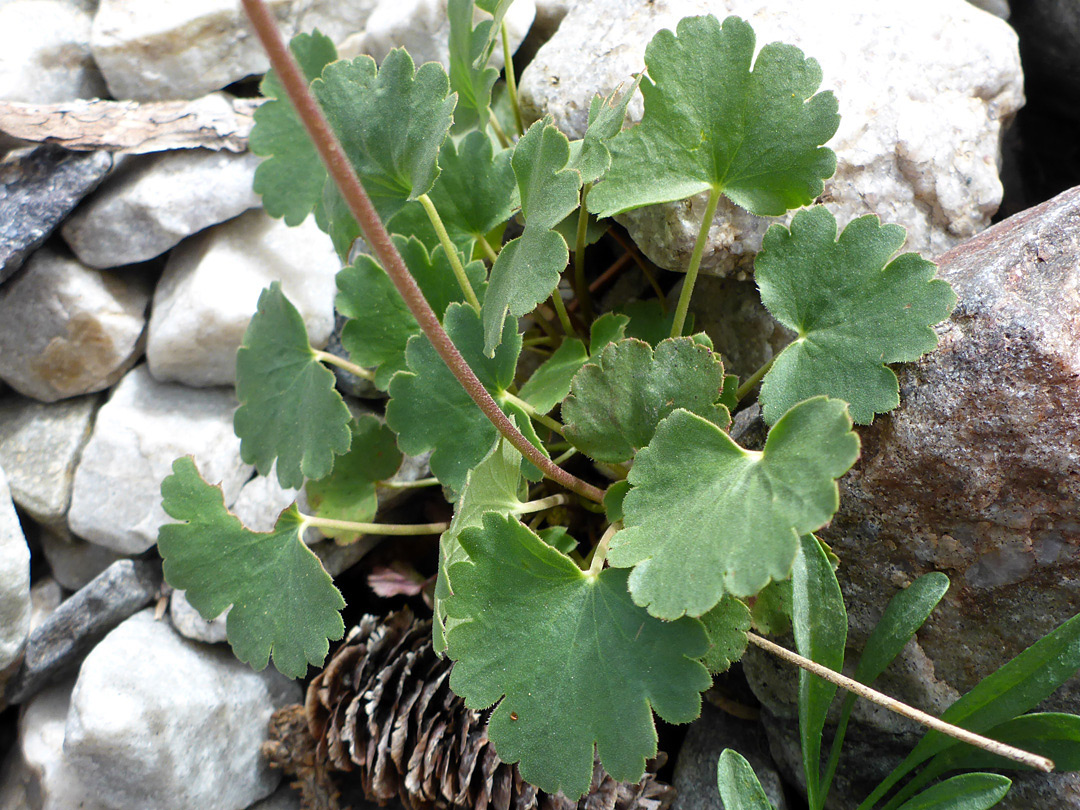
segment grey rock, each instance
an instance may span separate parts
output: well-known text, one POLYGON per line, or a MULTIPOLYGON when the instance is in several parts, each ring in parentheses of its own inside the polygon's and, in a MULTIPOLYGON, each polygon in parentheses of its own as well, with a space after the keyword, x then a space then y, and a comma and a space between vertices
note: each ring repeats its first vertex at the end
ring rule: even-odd
POLYGON ((40 103, 62 102, 82 98, 96 98, 106 95, 104 81, 90 54, 90 35, 92 15, 75 3, 64 0, 13 0, 0 5, 0 99, 40 103))
POLYGON ((30 636, 21 668, 8 686, 6 697, 8 703, 21 703, 76 668, 87 654, 107 633, 141 609, 157 596, 161 583, 160 563, 146 561, 122 560, 116 562, 87 585, 63 602, 30 636))
POLYGON ((318 349, 325 345, 334 323, 335 276, 342 266, 327 236, 318 229, 312 217, 294 229, 256 209, 189 239, 171 254, 164 273, 156 289, 148 332, 147 356, 151 373, 160 381, 177 381, 193 386, 223 385, 235 382, 236 353, 263 290, 274 281, 281 281, 282 290, 304 318, 311 344, 318 349))
POLYGON ((30 552, 14 507, 4 471, 0 468, 0 686, 5 681, 4 674, 19 658, 26 643, 29 630, 31 610, 30 589, 30 552))
POLYGON ((171 472, 174 459, 193 454, 202 477, 213 483, 221 482, 227 507, 232 504, 253 469, 241 461, 239 442, 233 431, 232 416, 237 403, 232 389, 196 389, 155 382, 144 365, 129 371, 98 414, 94 429, 76 471, 68 520, 72 532, 84 539, 122 554, 140 554, 156 543, 159 526, 170 521, 161 506, 160 484, 171 472))
POLYGON ((16 395, 0 400, 0 465, 7 472, 14 502, 38 522, 54 527, 63 527, 70 499, 74 471, 82 449, 88 439, 100 397, 88 396, 47 404, 16 395))
POLYGON ((1080 121, 1080 6, 1072 0, 1023 0, 1014 4, 1010 21, 1020 35, 1025 71, 1032 86, 1039 85, 1047 90, 1041 94, 1041 101, 1072 121, 1080 121))
POLYGON ((48 563, 51 574, 63 587, 71 591, 76 591, 84 587, 96 577, 119 559, 125 559, 123 555, 73 536, 65 527, 61 529, 45 527, 39 538, 43 555, 48 563))
POLYGON ((150 291, 146 280, 137 274, 118 275, 88 267, 46 246, 35 253, 17 276, 0 287, 0 377, 22 394, 48 402, 102 390, 116 383, 141 355, 150 291))
MULTIPOLYGON (((920 708, 937 714, 976 683, 1077 612, 1080 595, 1080 371, 1075 339, 1080 316, 1080 188, 1075 188, 1039 206, 1005 220, 942 257, 940 275, 952 282, 960 301, 951 319, 938 328, 939 349, 916 363, 899 367, 901 407, 860 430, 863 457, 841 483, 841 508, 822 536, 840 557, 839 575, 849 613, 849 658, 862 647, 890 597, 921 574, 938 569, 950 575, 952 589, 877 688, 920 708)), ((1024 776, 1025 787, 997 806, 1014 810, 1068 810, 1080 807, 1080 776, 1024 776)), ((883 738, 918 734, 911 724, 859 705, 853 729, 883 738)), ((778 716, 792 715, 792 693, 766 671, 750 679, 763 702, 778 716)), ((1080 678, 1074 678, 1042 705, 1042 710, 1080 713, 1080 678)), ((867 754, 852 761, 850 778, 881 768, 881 760, 867 754)), ((836 807, 846 807, 850 798, 840 795, 836 807)), ((748 657, 745 670, 751 676, 754 662, 748 657)))
POLYGON ((219 616, 210 621, 203 619, 201 615, 187 600, 184 591, 174 590, 170 597, 169 616, 174 628, 184 637, 197 641, 213 644, 227 641, 226 622, 228 613, 228 609, 219 616))
POLYGON ((989 13, 1006 20, 1010 19, 1010 8, 1008 0, 967 0, 973 5, 989 13))
POLYGON ((9 278, 33 251, 37 249, 78 203, 98 185, 112 167, 112 157, 106 152, 71 152, 54 146, 45 146, 10 154, 0 165, 0 284, 9 278))
POLYGON ((236 154, 226 151, 192 149, 137 156, 108 178, 94 194, 64 223, 60 233, 81 261, 91 267, 106 268, 137 263, 159 256, 185 238, 210 226, 230 219, 261 203, 252 189, 253 174, 261 159, 250 152, 236 154))
POLYGON ((355 542, 342 546, 331 540, 314 544, 310 547, 331 577, 336 577, 353 566, 385 538, 379 536, 363 535, 355 542))
MULTIPOLYGON (((572 138, 582 137, 590 101, 597 92, 606 95, 643 68, 645 47, 659 28, 673 29, 682 17, 707 13, 742 16, 754 26, 759 44, 777 41, 794 44, 820 63, 824 76, 823 88, 835 90, 842 114, 839 130, 829 144, 838 156, 838 168, 820 198, 843 224, 860 215, 875 213, 908 229, 907 249, 938 255, 987 226, 1003 195, 997 169, 1001 129, 1023 102, 1023 82, 1015 33, 1006 23, 967 4, 921 0, 898 4, 837 0, 815 3, 767 3, 760 0, 665 0, 648 4, 631 0, 598 0, 573 6, 556 33, 522 74, 521 99, 529 120, 551 113, 557 126, 572 138)), ((705 208, 704 194, 681 202, 647 207, 618 217, 652 261, 671 270, 686 268, 705 208)), ((701 271, 718 275, 749 271, 764 232, 777 219, 754 217, 723 198, 708 235, 701 271)), ((641 96, 630 101, 629 120, 641 120, 641 96)))
POLYGON ((279 707, 300 700, 301 688, 270 667, 257 674, 226 650, 192 642, 179 636, 168 622, 154 620, 152 611, 142 611, 116 628, 85 658, 73 693, 65 731, 64 750, 68 763, 90 794, 112 809, 153 806, 157 810, 239 810, 274 792, 281 774, 270 770, 259 750, 266 738, 269 716, 279 707))
POLYGON ((16 748, 0 783, 0 809, 10 810, 109 810, 90 795, 68 765, 63 748, 65 729, 74 681, 69 681, 46 689, 26 704, 19 721, 19 736, 16 748))
POLYGON ((724 749, 731 748, 745 757, 754 770, 769 800, 777 810, 789 810, 779 774, 768 750, 768 742, 759 723, 737 718, 705 702, 699 719, 690 725, 678 755, 673 783, 678 792, 672 810, 724 810, 725 804, 719 797, 717 786, 717 762, 724 749))

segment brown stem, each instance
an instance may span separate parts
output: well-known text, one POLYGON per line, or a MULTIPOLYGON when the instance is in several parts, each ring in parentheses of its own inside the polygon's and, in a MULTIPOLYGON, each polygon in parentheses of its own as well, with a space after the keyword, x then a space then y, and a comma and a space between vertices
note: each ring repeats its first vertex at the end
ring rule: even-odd
POLYGON ((288 49, 264 0, 242 0, 244 8, 288 96, 329 173, 338 187, 373 254, 386 271, 422 330, 451 371, 485 415, 505 438, 548 477, 582 496, 598 502, 602 501, 603 491, 553 464, 512 424, 477 378, 443 328, 397 251, 335 134, 309 90, 301 71, 288 49))

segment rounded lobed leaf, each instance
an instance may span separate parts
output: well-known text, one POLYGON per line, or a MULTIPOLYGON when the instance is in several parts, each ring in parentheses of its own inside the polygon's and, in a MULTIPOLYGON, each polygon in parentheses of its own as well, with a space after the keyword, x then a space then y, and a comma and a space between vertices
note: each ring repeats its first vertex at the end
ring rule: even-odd
MULTIPOLYGON (((274 72, 269 71, 259 88, 269 100, 255 111, 253 127, 249 137, 249 148, 254 154, 268 158, 256 168, 253 186, 255 192, 260 195, 266 212, 273 217, 282 217, 289 226, 299 225, 321 202, 327 173, 304 128, 274 72)), ((309 82, 319 76, 323 68, 338 58, 333 43, 328 37, 316 32, 311 34, 299 34, 292 39, 289 47, 309 82)))
POLYGON ((837 224, 833 215, 821 205, 796 213, 789 229, 777 224, 770 228, 755 261, 755 275, 765 306, 775 318, 798 334, 798 338, 781 352, 763 381, 760 395, 765 421, 772 424, 795 403, 822 394, 847 401, 855 423, 870 424, 875 414, 885 412, 899 405, 898 382, 888 363, 911 361, 936 348, 937 338, 931 326, 948 317, 958 299, 947 281, 935 279, 936 265, 911 252, 889 260, 904 243, 905 230, 897 225, 883 225, 872 215, 852 220, 837 239, 837 224))
POLYGON ((755 38, 751 25, 737 17, 728 17, 722 24, 712 15, 681 19, 675 32, 659 30, 645 51, 648 76, 641 83, 645 111, 641 122, 607 142, 613 158, 608 173, 588 196, 589 209, 602 218, 647 205, 680 200, 716 188, 753 214, 774 216, 809 203, 824 191, 823 180, 835 172, 836 155, 822 145, 835 134, 839 121, 836 99, 831 92, 815 93, 823 77, 818 63, 793 46, 776 43, 765 45, 754 60, 755 38))
POLYGON ((839 504, 836 481, 857 459, 859 444, 844 402, 818 397, 793 407, 771 430, 763 452, 742 449, 719 427, 683 409, 676 410, 660 423, 650 444, 639 452, 628 478, 633 487, 623 502, 625 529, 613 537, 607 559, 613 567, 634 568, 629 581, 634 600, 659 618, 672 619, 686 614, 700 616, 712 608, 726 593, 740 598, 754 595, 772 580, 784 580, 790 573, 800 537, 828 523, 839 504))
POLYGON ((329 64, 311 86, 312 93, 322 108, 373 203, 385 222, 406 203, 430 191, 439 173, 438 156, 451 124, 456 97, 449 94, 449 80, 443 66, 431 61, 417 68, 406 51, 398 48, 391 51, 379 67, 370 56, 360 56, 350 61, 343 60, 329 64))
MULTIPOLYGON (((398 445, 409 456, 433 451, 430 461, 432 474, 457 493, 463 488, 468 471, 486 456, 498 437, 498 432, 457 380, 424 335, 415 335, 409 341, 405 354, 409 371, 396 373, 389 386, 390 400, 386 409, 387 424, 398 434, 398 445)), ((493 358, 484 354, 483 328, 478 315, 468 306, 455 303, 448 307, 444 319, 446 331, 481 382, 497 401, 513 381, 521 345, 521 337, 512 318, 505 319, 503 337, 493 358)))
POLYGON ((711 683, 706 669, 696 660, 708 649, 707 637, 699 621, 660 622, 632 603, 626 588, 626 572, 610 569, 591 576, 512 517, 487 513, 482 528, 465 529, 459 537, 469 559, 450 568, 455 593, 446 601, 449 616, 461 621, 448 631, 449 654, 455 661, 450 685, 472 708, 481 709, 499 702, 489 721, 489 734, 504 762, 518 762, 523 778, 544 790, 576 799, 587 791, 592 777, 594 746, 606 771, 617 780, 634 782, 643 775, 646 759, 656 754, 656 734, 651 710, 670 722, 689 722, 700 713, 700 693, 711 683))
POLYGON ((163 509, 180 523, 162 525, 158 542, 167 583, 185 591, 189 601, 208 622, 231 606, 227 621, 227 635, 236 657, 260 671, 272 655, 275 668, 292 679, 305 676, 308 665, 321 666, 329 649, 328 640, 340 639, 345 631, 340 611, 346 604, 316 556, 302 541, 303 522, 293 506, 283 512, 272 531, 264 533, 250 531, 225 507, 221 489, 202 480, 191 456, 175 460, 172 474, 162 482, 163 509))
POLYGON ((728 409, 719 403, 724 387, 724 369, 718 355, 688 337, 662 340, 654 350, 644 341, 631 338, 607 345, 597 362, 584 365, 573 379, 569 395, 564 402, 562 413, 566 426, 566 437, 575 447, 600 462, 624 462, 652 440, 657 424, 678 407, 700 415, 724 430, 731 423, 728 409))

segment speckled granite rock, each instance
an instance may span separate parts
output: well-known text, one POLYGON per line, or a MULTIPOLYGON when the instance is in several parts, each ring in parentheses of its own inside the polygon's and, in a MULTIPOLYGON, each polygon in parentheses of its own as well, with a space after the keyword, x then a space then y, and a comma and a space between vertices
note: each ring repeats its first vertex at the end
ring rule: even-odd
MULTIPOLYGON (((940 274, 954 285, 960 300, 953 317, 939 328, 940 348, 917 363, 899 367, 901 407, 861 431, 863 457, 841 483, 841 509, 822 535, 841 558, 839 574, 850 616, 849 649, 859 651, 889 598, 920 574, 943 570, 954 583, 948 595, 878 688, 936 714, 1002 664, 1077 612, 1080 601, 1080 308, 1080 187, 1005 221, 943 256, 940 274)), ((1073 810, 1080 807, 1080 774, 1022 775, 1000 808, 1012 810, 1073 810)), ((790 717, 794 709, 792 686, 756 655, 747 656, 746 669, 761 699, 777 715, 790 717)), ((860 703, 855 728, 904 748, 916 738, 911 724, 860 703)), ((872 773, 891 752, 867 747, 840 769, 852 780, 872 773)), ((1080 714, 1080 678, 1073 678, 1043 708, 1080 714)), ((853 796, 838 796, 835 808, 847 808, 853 796)))
POLYGON ((0 165, 0 284, 16 272, 30 254, 36 250, 82 199, 98 185, 113 165, 112 156, 105 152, 74 153, 54 146, 43 146, 9 155, 0 165))
MULTIPOLYGON (((680 18, 710 12, 722 19, 731 13, 747 19, 756 29, 758 45, 777 40, 798 46, 822 65, 823 88, 836 91, 842 118, 837 134, 828 144, 838 155, 838 169, 821 198, 843 224, 857 216, 873 212, 908 229, 907 249, 938 255, 987 226, 1003 195, 997 171, 1001 128, 1023 102, 1023 82, 1015 34, 1006 23, 960 0, 868 4, 857 0, 823 0, 813 3, 777 3, 772 0, 595 0, 575 5, 554 35, 524 72, 521 83, 522 104, 527 118, 553 114, 556 124, 572 138, 582 137, 590 100, 597 91, 605 95, 643 68, 645 47, 657 29, 674 28, 680 18)), ((659 266, 682 270, 688 261, 706 204, 704 197, 642 209, 619 216, 633 238, 659 266)), ((711 228, 702 266, 704 273, 746 272, 772 218, 754 217, 723 199, 711 228)), ((629 104, 630 121, 641 120, 642 104, 639 96, 629 104)))

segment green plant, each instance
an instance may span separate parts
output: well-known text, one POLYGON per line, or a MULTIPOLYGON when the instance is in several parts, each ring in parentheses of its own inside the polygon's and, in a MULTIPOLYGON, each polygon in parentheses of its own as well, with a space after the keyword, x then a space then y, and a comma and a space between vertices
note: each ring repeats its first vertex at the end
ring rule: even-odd
MULTIPOLYGON (((987 677, 949 707, 940 721, 985 735, 998 744, 970 747, 932 727, 905 759, 862 801, 857 810, 982 810, 998 803, 1006 795, 1011 782, 1003 776, 987 773, 966 773, 926 787, 947 773, 979 769, 1016 770, 1025 768, 999 746, 1006 744, 1049 759, 1059 770, 1080 770, 1080 716, 1056 713, 1028 713, 1080 669, 1080 619, 1080 615, 1067 621, 987 677)), ((799 652, 837 673, 843 665, 848 620, 832 565, 818 541, 806 537, 793 573, 793 627, 799 652)), ((824 808, 839 759, 857 692, 848 692, 839 706, 839 717, 831 749, 823 773, 820 752, 823 727, 835 694, 837 677, 819 670, 834 682, 823 680, 804 669, 799 672, 799 723, 810 810, 824 808)), ((857 666, 853 688, 871 684, 890 665, 946 593, 950 583, 943 573, 933 573, 922 576, 892 599, 868 640, 857 666)), ((752 768, 736 751, 725 750, 718 765, 718 785, 726 807, 771 810, 752 768)), ((900 711, 919 720, 909 708, 900 711)))
MULTIPOLYGON (((754 34, 742 19, 690 18, 656 36, 646 52, 643 123, 622 132, 626 103, 638 84, 592 103, 585 137, 572 143, 546 118, 507 136, 492 103, 495 72, 487 66, 509 0, 477 2, 492 18, 473 26, 474 0, 451 0, 450 71, 394 50, 378 67, 368 56, 339 62, 329 41, 317 33, 294 38, 291 58, 260 0, 244 0, 276 70, 266 77, 250 148, 266 157, 254 180, 267 212, 295 225, 312 213, 347 265, 338 276, 338 310, 349 318, 341 337, 351 362, 311 348, 301 318, 276 284, 264 291, 238 356, 236 429, 244 458, 288 487, 305 484, 317 514, 285 510, 269 534, 244 529, 188 458, 178 460, 162 487, 165 510, 180 522, 162 527, 159 540, 166 576, 208 618, 231 606, 227 630, 237 656, 260 669, 270 660, 292 678, 323 662, 330 640, 342 637, 342 597, 300 537, 310 525, 345 543, 362 534, 441 533, 434 645, 455 661, 450 685, 473 708, 495 707, 488 730, 502 757, 544 790, 580 797, 590 782, 594 747, 615 779, 638 779, 657 745, 653 714, 676 723, 698 716, 701 691, 755 639, 748 601, 793 576, 797 606, 807 550, 838 507, 837 483, 859 455, 852 421, 866 423, 899 403, 896 377, 886 364, 915 359, 937 345, 932 326, 949 315, 956 298, 930 262, 900 250, 904 229, 863 216, 838 233, 835 218, 818 205, 769 230, 756 265, 763 302, 798 338, 776 360, 742 382, 727 374, 705 334, 686 336, 689 305, 709 226, 722 195, 757 215, 778 215, 813 202, 836 165, 827 143, 839 123, 833 94, 817 92, 821 69, 794 47, 773 43, 754 55, 754 34), (583 258, 601 217, 702 192, 709 198, 677 308, 668 315, 661 299, 593 318, 583 258), (376 488, 395 471, 402 453, 430 453, 430 469, 456 506, 448 526, 377 524, 376 488), (341 366, 389 394, 384 421, 352 418, 324 364, 341 366), (757 384, 769 435, 762 452, 741 448, 728 434, 731 412, 750 397, 757 384), (573 241, 573 283, 581 315, 573 318, 557 287, 570 259, 573 241), (524 349, 544 357, 531 376, 521 373, 524 349), (579 538, 553 516, 575 511, 579 538), (521 233, 506 241, 503 231, 514 217, 521 233), (360 236, 368 250, 347 262, 360 236)), ((818 733, 831 691, 810 684, 803 690, 818 733)), ((512 75, 506 96, 516 111, 512 75)))

